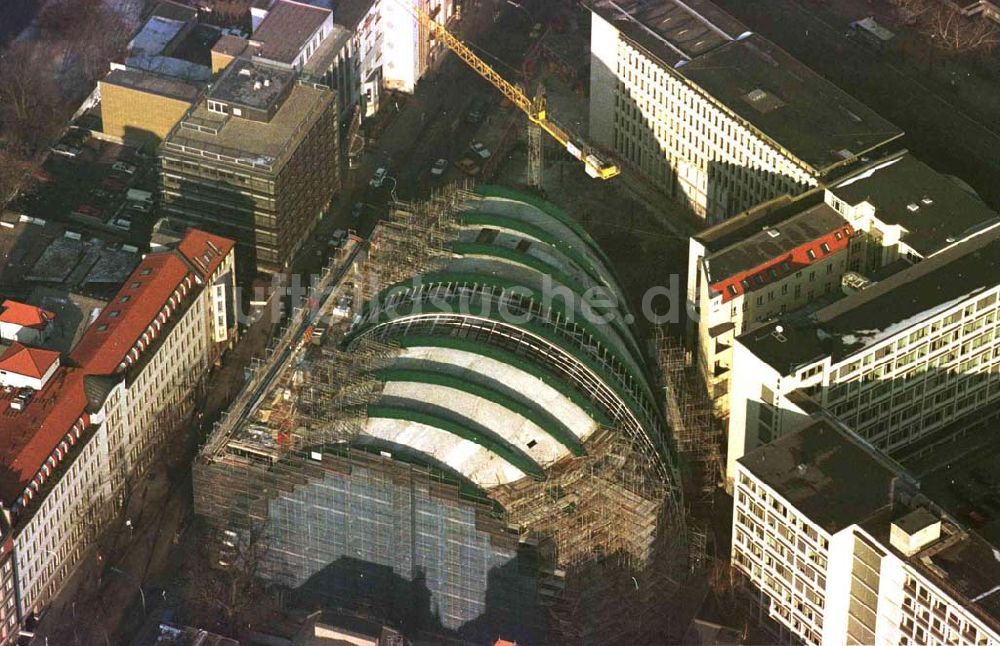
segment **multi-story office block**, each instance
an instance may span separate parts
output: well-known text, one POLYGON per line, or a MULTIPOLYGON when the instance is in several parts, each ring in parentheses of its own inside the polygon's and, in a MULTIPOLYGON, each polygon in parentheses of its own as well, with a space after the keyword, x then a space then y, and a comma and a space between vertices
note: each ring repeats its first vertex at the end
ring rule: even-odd
POLYGON ((181 119, 160 147, 163 211, 237 240, 248 261, 264 272, 282 272, 325 212, 339 187, 338 162, 338 122, 334 92, 323 86, 299 81, 298 71, 242 58, 232 61, 200 102, 181 119))
POLYGON ((916 484, 899 466, 829 422, 821 421, 744 456, 735 465, 732 564, 747 582, 752 602, 779 640, 810 644, 907 645, 954 644, 965 646, 1000 643, 1000 612, 995 598, 1000 571, 996 548, 975 532, 961 525, 917 490, 916 484))
POLYGON ((691 239, 691 258, 699 258, 689 275, 690 287, 696 294, 692 323, 697 325, 698 366, 719 414, 726 415, 732 362, 732 349, 736 337, 774 318, 824 299, 833 299, 841 294, 841 281, 847 268, 848 248, 854 232, 845 219, 822 200, 822 193, 813 193, 774 209, 767 208, 751 212, 716 226, 691 239))
POLYGON ((984 422, 983 415, 995 416, 1000 395, 1000 350, 997 319, 1000 288, 1000 223, 978 234, 806 317, 780 319, 737 338, 733 354, 730 409, 728 471, 731 478, 736 460, 749 450, 803 426, 819 410, 836 417, 866 440, 895 457, 930 451, 936 443, 984 422))
POLYGON ((623 0, 616 2, 592 1, 590 139, 615 152, 633 170, 714 223, 782 194, 796 195, 837 175, 841 170, 902 135, 900 130, 763 38, 755 34, 709 2, 652 1, 623 0))
POLYGON ((420 79, 436 66, 448 51, 443 42, 433 38, 429 30, 416 19, 413 9, 417 8, 427 13, 440 25, 449 25, 458 14, 458 4, 453 0, 424 0, 402 3, 392 0, 343 0, 336 2, 329 8, 288 0, 260 0, 251 7, 253 31, 249 40, 227 35, 213 47, 213 71, 218 72, 234 58, 244 53, 280 66, 295 67, 312 81, 326 84, 338 94, 338 112, 343 115, 356 105, 360 106, 363 116, 371 116, 377 111, 383 88, 412 94, 420 79))
POLYGON ((794 199, 778 198, 697 234, 690 240, 687 307, 690 336, 696 339, 701 372, 715 400, 717 412, 727 414, 734 339, 784 315, 802 316, 871 284, 871 280, 885 277, 977 234, 997 222, 996 216, 978 197, 952 179, 937 173, 907 153, 898 153, 864 166, 828 187, 814 189, 794 199))
POLYGON ((996 212, 984 203, 972 189, 956 178, 941 174, 905 151, 874 162, 827 186, 825 200, 850 222, 866 245, 851 257, 849 269, 867 275, 880 271, 883 267, 902 266, 931 256, 978 233, 1000 221, 996 212))
POLYGON ((151 463, 173 426, 189 414, 210 367, 236 336, 233 241, 192 230, 171 250, 148 254, 120 290, 88 328, 65 362, 54 352, 13 345, 0 359, 0 417, 5 438, 0 488, 0 643, 14 643, 20 623, 41 610, 62 585, 88 546, 121 502, 126 485, 151 463))

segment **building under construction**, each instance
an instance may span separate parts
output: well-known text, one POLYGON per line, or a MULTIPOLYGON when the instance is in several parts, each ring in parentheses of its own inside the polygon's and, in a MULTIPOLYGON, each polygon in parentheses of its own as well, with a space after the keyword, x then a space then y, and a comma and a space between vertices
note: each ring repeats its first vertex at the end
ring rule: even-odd
POLYGON ((411 634, 491 644, 498 636, 521 643, 666 643, 684 628, 671 622, 671 597, 688 566, 682 495, 673 445, 655 379, 631 327, 632 313, 603 253, 576 222, 550 204, 506 189, 481 187, 475 191, 454 188, 421 204, 402 204, 374 234, 365 257, 337 285, 357 293, 358 312, 336 311, 351 323, 328 323, 324 334, 292 354, 279 381, 250 412, 233 413, 216 429, 195 466, 195 508, 218 533, 220 566, 255 568, 264 578, 309 599, 381 619, 411 634))

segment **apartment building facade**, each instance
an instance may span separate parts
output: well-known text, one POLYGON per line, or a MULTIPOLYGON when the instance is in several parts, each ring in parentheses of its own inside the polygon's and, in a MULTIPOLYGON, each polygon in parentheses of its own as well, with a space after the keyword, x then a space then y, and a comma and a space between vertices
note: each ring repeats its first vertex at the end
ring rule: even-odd
POLYGON ((938 441, 945 441, 994 415, 1000 392, 1000 327, 997 322, 1000 290, 1000 226, 996 226, 803 319, 772 322, 736 339, 733 356, 727 471, 731 478, 736 461, 746 452, 809 423, 811 414, 833 415, 879 449, 896 456, 930 452, 938 441))
POLYGON ((695 293, 694 306, 689 308, 691 326, 696 328, 698 367, 712 397, 717 414, 725 416, 728 411, 728 392, 735 338, 761 326, 765 322, 823 300, 832 301, 841 295, 841 282, 847 269, 854 229, 845 219, 814 194, 811 199, 800 199, 785 204, 776 212, 769 211, 738 217, 691 238, 689 252, 696 261, 689 278, 688 293, 695 293))
POLYGON ((592 15, 590 137, 594 143, 616 153, 629 168, 713 224, 780 195, 798 195, 902 135, 898 129, 709 2, 699 3, 696 7, 674 0, 651 2, 589 2, 592 15))
POLYGON ((689 245, 687 304, 689 338, 696 341, 702 376, 714 398, 717 413, 726 416, 735 337, 748 333, 766 323, 787 315, 800 318, 895 273, 975 236, 999 222, 995 213, 966 187, 938 173, 905 151, 871 162, 826 187, 814 189, 794 199, 783 196, 692 236, 689 245))
POLYGON ((420 79, 437 66, 447 52, 445 45, 431 35, 430 31, 415 18, 413 8, 426 12, 438 24, 451 27, 459 14, 460 3, 453 0, 425 0, 403 3, 392 0, 346 0, 334 3, 329 7, 288 0, 265 0, 252 6, 253 32, 250 38, 238 44, 233 36, 218 45, 213 64, 216 71, 233 58, 245 52, 259 59, 299 69, 310 80, 326 84, 337 93, 339 114, 343 116, 359 105, 363 118, 376 114, 384 90, 412 93, 420 79))
POLYGON ((995 590, 995 576, 1000 570, 993 547, 984 539, 953 521, 941 508, 917 492, 916 484, 900 467, 830 422, 822 421, 742 457, 735 470, 732 564, 746 585, 751 605, 779 641, 819 644, 897 645, 958 644, 968 646, 1000 642, 1000 615, 989 598, 995 590))
POLYGON ((64 363, 47 351, 32 362, 9 367, 23 371, 37 369, 38 359, 53 356, 36 387, 6 388, 0 398, 0 415, 11 443, 4 455, 5 468, 0 476, 0 498, 3 502, 0 578, 13 571, 10 587, 4 581, 0 599, 0 643, 14 643, 18 625, 41 610, 63 584, 103 525, 121 505, 126 484, 145 470, 166 438, 166 431, 191 411, 195 396, 214 362, 236 339, 234 242, 199 231, 189 231, 174 249, 147 255, 115 296, 92 323, 64 363))
POLYGON ((265 273, 283 272, 325 213, 339 188, 339 126, 334 93, 326 87, 302 81, 296 71, 241 58, 232 62, 204 96, 181 120, 160 147, 162 210, 170 215, 237 240, 243 259, 265 273))

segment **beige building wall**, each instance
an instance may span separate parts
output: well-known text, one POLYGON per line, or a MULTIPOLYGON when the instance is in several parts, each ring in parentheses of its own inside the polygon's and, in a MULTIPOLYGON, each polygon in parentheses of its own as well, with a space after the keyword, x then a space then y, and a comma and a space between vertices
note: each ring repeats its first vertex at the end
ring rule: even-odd
POLYGON ((722 108, 699 88, 670 68, 633 45, 609 23, 592 12, 591 135, 595 142, 613 150, 663 191, 685 202, 695 214, 715 224, 751 207, 783 194, 796 195, 817 184, 817 180, 803 165, 722 108))
POLYGON ((101 110, 104 134, 120 138, 128 144, 153 148, 163 140, 191 106, 189 102, 112 84, 101 80, 101 110))

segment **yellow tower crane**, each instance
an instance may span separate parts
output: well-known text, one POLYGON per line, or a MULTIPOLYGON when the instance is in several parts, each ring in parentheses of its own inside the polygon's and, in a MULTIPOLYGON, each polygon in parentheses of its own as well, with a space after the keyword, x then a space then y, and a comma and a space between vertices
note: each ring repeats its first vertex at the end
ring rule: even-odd
POLYGON ((509 82, 478 56, 472 50, 424 11, 407 0, 398 0, 411 11, 423 25, 463 61, 481 76, 497 88, 505 97, 526 114, 529 120, 529 175, 529 183, 538 187, 541 182, 541 138, 537 136, 538 128, 545 131, 557 141, 575 158, 584 163, 587 174, 595 178, 606 180, 614 177, 620 173, 618 166, 600 157, 595 150, 580 137, 573 134, 553 121, 548 115, 544 92, 540 90, 533 98, 529 98, 521 88, 509 82))

